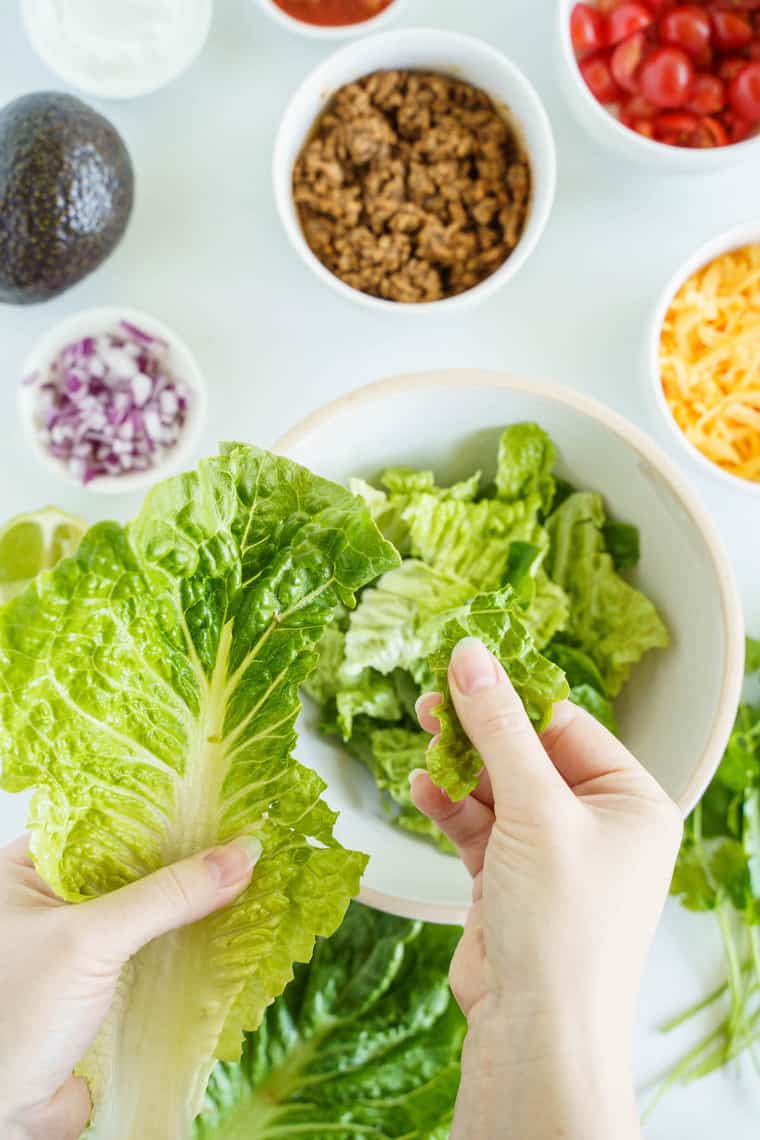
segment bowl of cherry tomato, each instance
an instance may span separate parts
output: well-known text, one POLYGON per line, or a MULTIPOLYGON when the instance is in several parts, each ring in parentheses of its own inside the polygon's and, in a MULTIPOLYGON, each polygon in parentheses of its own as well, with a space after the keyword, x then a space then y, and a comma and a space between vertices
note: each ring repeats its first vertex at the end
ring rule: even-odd
POLYGON ((560 0, 560 47, 563 58, 562 71, 571 103, 588 130, 630 157, 676 171, 718 168, 756 153, 760 138, 760 0, 725 0, 684 3, 671 0, 560 0))

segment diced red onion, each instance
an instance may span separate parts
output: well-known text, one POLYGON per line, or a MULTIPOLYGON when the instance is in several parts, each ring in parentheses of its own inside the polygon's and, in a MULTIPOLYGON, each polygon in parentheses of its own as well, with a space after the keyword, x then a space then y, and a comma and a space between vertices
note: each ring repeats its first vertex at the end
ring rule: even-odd
POLYGON ((186 424, 192 394, 187 384, 171 372, 168 361, 169 345, 123 319, 113 332, 84 338, 63 348, 44 374, 36 373, 22 381, 37 388, 38 399, 35 417, 41 440, 52 456, 64 462, 74 477, 85 483, 104 475, 112 477, 135 471, 145 471, 158 464, 178 441, 186 424))

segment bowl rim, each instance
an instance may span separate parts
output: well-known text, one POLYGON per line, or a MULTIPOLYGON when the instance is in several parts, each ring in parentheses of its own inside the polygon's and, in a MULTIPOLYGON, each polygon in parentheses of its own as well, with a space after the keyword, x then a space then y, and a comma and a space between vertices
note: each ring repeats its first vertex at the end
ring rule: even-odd
POLYGON ((180 470, 197 446, 206 424, 208 409, 208 389, 197 359, 183 339, 161 320, 129 306, 107 305, 78 310, 47 328, 35 342, 25 357, 17 383, 16 406, 24 440, 44 467, 58 478, 81 490, 104 495, 128 494, 146 490, 162 478, 180 470), (181 357, 183 362, 182 379, 188 384, 194 395, 193 405, 183 432, 174 446, 155 466, 137 473, 115 476, 99 476, 86 485, 73 476, 64 463, 50 454, 41 441, 33 421, 34 401, 33 396, 34 386, 25 384, 25 379, 49 363, 52 357, 81 333, 82 326, 94 330, 106 330, 124 319, 167 341, 171 352, 181 357))
MULTIPOLYGON (((534 251, 545 231, 554 205, 557 181, 556 147, 550 119, 537 90, 521 69, 499 49, 478 37, 444 28, 415 26, 365 36, 339 48, 308 73, 292 94, 281 117, 275 140, 272 163, 272 178, 275 202, 280 222, 292 247, 303 263, 325 284, 338 294, 355 304, 379 312, 406 317, 440 315, 474 306, 496 293, 516 275, 534 251), (545 188, 541 208, 537 210, 535 188, 537 162, 534 152, 527 149, 534 185, 529 216, 517 245, 505 262, 491 275, 464 293, 437 301, 414 303, 391 301, 366 294, 344 282, 323 265, 308 246, 299 223, 292 195, 292 168, 285 157, 293 132, 291 121, 301 102, 315 92, 317 98, 336 87, 330 78, 335 68, 372 47, 378 57, 386 57, 387 63, 376 62, 369 69, 392 65, 394 50, 411 43, 427 47, 432 40, 453 53, 466 49, 497 63, 515 89, 520 89, 530 104, 536 127, 541 135, 540 176, 545 188)), ((312 118, 313 123, 324 108, 321 103, 312 118)))
MULTIPOLYGON (((703 538, 718 580, 726 642, 719 702, 713 726, 701 756, 686 786, 675 801, 685 817, 702 795, 718 767, 733 725, 744 679, 744 618, 736 577, 715 523, 688 481, 665 452, 643 430, 598 400, 558 384, 517 377, 507 372, 476 369, 453 369, 398 375, 359 387, 312 411, 280 437, 273 446, 274 452, 286 455, 339 414, 352 407, 383 401, 409 391, 438 391, 486 388, 522 392, 545 398, 597 420, 660 472, 703 538)), ((468 909, 454 904, 431 903, 405 898, 362 885, 358 900, 383 911, 438 923, 463 923, 468 909)))
MULTIPOLYGON (((614 114, 594 98, 583 79, 572 46, 570 34, 570 13, 577 0, 560 0, 557 5, 559 41, 561 52, 569 78, 579 96, 587 107, 592 108, 600 124, 604 122, 613 133, 619 144, 630 147, 631 156, 641 160, 651 160, 660 164, 665 162, 672 167, 683 172, 721 170, 732 165, 742 157, 747 157, 750 150, 760 144, 760 133, 728 146, 703 149, 692 149, 673 146, 647 138, 624 126, 614 114)), ((596 7, 596 0, 589 1, 596 7)))
POLYGON ((760 217, 731 226, 715 234, 690 253, 670 275, 658 297, 649 320, 645 342, 645 372, 654 397, 654 401, 671 436, 677 440, 680 448, 704 471, 727 487, 740 490, 744 494, 756 495, 760 494, 760 484, 728 472, 712 461, 690 442, 676 421, 663 391, 659 361, 659 347, 663 324, 673 299, 683 284, 695 273, 723 254, 750 244, 760 244, 760 217))
POLYGON ((259 7, 278 25, 291 32, 314 40, 333 41, 363 36, 384 27, 399 15, 406 6, 408 0, 390 0, 390 4, 377 14, 357 23, 325 26, 310 24, 286 13, 274 0, 256 0, 259 7))
POLYGON ((205 47, 212 26, 214 13, 213 0, 197 0, 198 18, 194 36, 187 43, 185 52, 173 57, 171 66, 161 77, 144 84, 125 82, 93 81, 92 77, 74 66, 70 66, 47 50, 38 32, 38 25, 32 14, 36 7, 35 0, 22 0, 21 6, 22 22, 28 41, 41 62, 56 76, 79 92, 91 97, 117 101, 140 98, 158 91, 181 77, 195 62, 205 47))

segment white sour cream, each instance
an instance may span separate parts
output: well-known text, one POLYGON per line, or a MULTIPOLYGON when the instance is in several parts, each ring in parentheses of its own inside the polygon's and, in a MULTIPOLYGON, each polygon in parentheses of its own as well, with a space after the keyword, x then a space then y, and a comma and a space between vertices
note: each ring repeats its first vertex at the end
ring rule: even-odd
POLYGON ((208 34, 212 15, 212 0, 23 0, 24 23, 32 45, 50 69, 71 85, 91 94, 114 98, 125 98, 147 93, 166 84, 187 68, 201 50, 208 34))

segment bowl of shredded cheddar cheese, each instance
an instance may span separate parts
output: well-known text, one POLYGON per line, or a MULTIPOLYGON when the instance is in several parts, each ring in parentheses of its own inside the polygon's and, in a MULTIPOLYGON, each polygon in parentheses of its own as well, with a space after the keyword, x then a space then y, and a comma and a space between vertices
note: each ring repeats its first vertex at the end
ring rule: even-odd
POLYGON ((656 403, 673 434, 701 466, 732 485, 760 491, 760 221, 738 226, 706 243, 671 277, 656 308, 647 342, 647 370, 652 379, 656 403))

